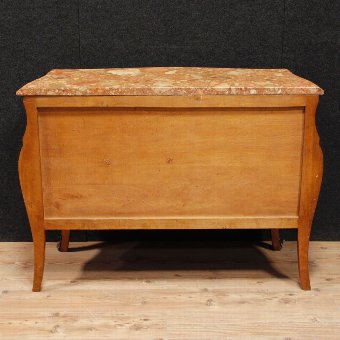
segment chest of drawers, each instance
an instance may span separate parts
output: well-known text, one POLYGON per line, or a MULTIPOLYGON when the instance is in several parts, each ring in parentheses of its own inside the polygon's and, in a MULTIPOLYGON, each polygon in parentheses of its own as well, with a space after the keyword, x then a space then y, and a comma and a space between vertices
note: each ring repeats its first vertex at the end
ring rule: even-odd
POLYGON ((62 249, 67 247, 70 230, 81 229, 239 229, 264 228, 272 230, 274 244, 279 247, 277 229, 296 228, 298 232, 298 259, 301 288, 310 289, 308 269, 308 245, 311 225, 322 178, 322 155, 315 123, 315 113, 321 89, 307 80, 298 77, 287 70, 189 68, 169 67, 157 68, 80 70, 53 70, 45 76, 26 85, 17 92, 23 99, 27 115, 27 126, 19 162, 19 176, 33 237, 35 258, 33 291, 40 291, 43 273, 46 230, 62 230, 62 249))

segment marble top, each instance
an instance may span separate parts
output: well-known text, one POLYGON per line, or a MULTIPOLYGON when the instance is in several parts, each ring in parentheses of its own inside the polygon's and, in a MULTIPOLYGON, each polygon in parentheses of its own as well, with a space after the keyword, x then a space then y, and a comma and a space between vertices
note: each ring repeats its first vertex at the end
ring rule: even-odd
POLYGON ((143 68, 122 68, 100 69, 54 69, 42 77, 27 84, 17 91, 18 96, 30 96, 34 95, 45 96, 127 95, 158 95, 181 96, 210 95, 292 95, 296 94, 319 95, 323 94, 323 90, 311 82, 295 75, 287 69, 257 69, 223 68, 179 67, 147 67, 143 68))

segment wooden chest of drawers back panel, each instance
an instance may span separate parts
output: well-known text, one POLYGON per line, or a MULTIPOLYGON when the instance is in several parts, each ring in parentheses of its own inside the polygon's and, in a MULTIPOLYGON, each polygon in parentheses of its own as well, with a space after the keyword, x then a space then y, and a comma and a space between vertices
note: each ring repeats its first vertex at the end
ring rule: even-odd
POLYGON ((239 216, 246 217, 297 217, 300 187, 302 140, 304 116, 301 108, 241 109, 154 108, 144 109, 110 108, 56 109, 46 108, 38 111, 41 155, 44 210, 45 218, 110 218, 121 217, 130 218, 235 217, 239 216))

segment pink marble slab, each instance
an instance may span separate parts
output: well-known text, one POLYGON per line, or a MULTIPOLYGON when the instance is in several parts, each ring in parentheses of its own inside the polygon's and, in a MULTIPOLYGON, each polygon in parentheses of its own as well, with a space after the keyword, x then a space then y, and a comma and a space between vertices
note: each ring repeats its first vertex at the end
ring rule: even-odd
POLYGON ((44 76, 27 84, 17 91, 18 96, 30 96, 34 95, 63 96, 108 95, 165 95, 176 96, 213 95, 292 95, 296 94, 319 95, 323 94, 323 90, 311 82, 295 75, 286 69, 257 69, 223 68, 175 67, 149 67, 145 68, 80 69, 56 69, 51 71, 44 76))

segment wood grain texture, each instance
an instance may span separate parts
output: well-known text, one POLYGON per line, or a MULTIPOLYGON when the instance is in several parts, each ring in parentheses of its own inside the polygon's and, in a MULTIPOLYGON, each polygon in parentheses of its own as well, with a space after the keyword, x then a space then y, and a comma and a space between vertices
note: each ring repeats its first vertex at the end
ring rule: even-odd
POLYGON ((276 107, 305 107, 309 96, 297 95, 291 95, 287 96, 279 95, 249 96, 199 96, 194 96, 105 96, 73 96, 69 97, 65 96, 32 96, 31 98, 35 100, 38 107, 43 108, 87 107, 91 108, 96 107, 141 107, 148 108, 152 107, 157 108, 161 107, 176 108, 219 108, 223 107, 232 108, 250 108, 257 107, 261 108, 276 107))
POLYGON ((29 293, 33 260, 32 243, 2 243, 0 249, 0 337, 7 340, 68 339, 219 339, 295 339, 312 340, 317 339, 338 340, 340 332, 340 275, 339 270, 340 242, 311 242, 310 251, 312 290, 308 292, 298 289, 296 242, 286 242, 282 251, 276 252, 251 244, 235 244, 220 240, 198 240, 190 242, 150 242, 118 242, 113 244, 83 243, 73 242, 69 253, 59 253, 54 243, 47 243, 44 291, 38 294, 29 293))
POLYGON ((45 218, 86 218, 90 219, 109 218, 182 218, 257 217, 284 217, 297 216, 299 196, 303 123, 303 111, 295 109, 245 110, 163 109, 116 110, 92 109, 48 109, 39 111, 39 117, 45 218))
POLYGON ((316 207, 321 185, 323 169, 323 155, 320 147, 318 134, 315 123, 315 118, 318 101, 318 97, 312 97, 308 99, 308 103, 306 107, 305 118, 303 156, 302 171, 301 188, 299 214, 298 245, 299 267, 301 285, 302 289, 309 290, 311 289, 310 285, 308 259, 308 248, 311 229, 314 213, 316 207))
POLYGON ((227 228, 271 228, 274 236, 274 248, 278 248, 276 228, 298 228, 299 271, 302 289, 310 289, 308 267, 308 245, 311 224, 320 187, 322 172, 322 155, 315 126, 315 112, 318 96, 289 96, 149 97, 85 97, 68 98, 60 97, 32 97, 25 100, 28 122, 19 168, 21 183, 30 220, 35 247, 35 262, 34 291, 40 291, 44 260, 45 229, 64 229, 63 249, 67 249, 69 229, 227 228))
POLYGON ((282 217, 278 216, 272 217, 265 217, 257 216, 255 217, 237 217, 225 218, 221 217, 201 218, 149 218, 138 217, 134 218, 102 218, 94 219, 72 218, 68 219, 56 218, 45 218, 44 223, 46 230, 60 230, 67 229, 82 230, 129 229, 270 229, 274 227, 285 229, 298 228, 298 217, 282 217))
POLYGON ((61 237, 60 241, 58 245, 58 248, 60 252, 67 252, 68 250, 70 238, 70 230, 61 230, 61 237))
POLYGON ((24 103, 26 111, 27 123, 25 134, 23 140, 23 146, 19 158, 19 175, 20 183, 28 216, 34 243, 34 270, 33 291, 40 291, 42 281, 44 266, 45 248, 44 212, 42 192, 41 165, 39 139, 38 122, 37 109, 34 100, 25 98, 24 103))

